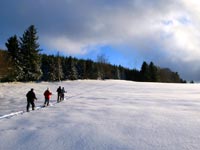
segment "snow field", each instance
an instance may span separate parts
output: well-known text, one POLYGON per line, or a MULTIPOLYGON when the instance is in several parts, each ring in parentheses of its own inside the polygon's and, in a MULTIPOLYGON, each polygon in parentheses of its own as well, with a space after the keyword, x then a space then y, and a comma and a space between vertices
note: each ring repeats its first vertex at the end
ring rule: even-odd
POLYGON ((100 81, 85 80, 83 81, 72 81, 49 83, 45 82, 41 83, 10 83, 0 84, 0 114, 3 115, 16 111, 25 110, 26 102, 25 94, 33 87, 38 97, 37 105, 44 103, 43 92, 48 86, 54 94, 51 100, 52 103, 56 102, 56 90, 59 85, 64 86, 67 91, 66 100, 53 106, 15 116, 8 119, 0 119, 0 149, 5 150, 23 150, 27 149, 34 150, 46 149, 51 150, 61 150, 65 149, 74 150, 198 150, 200 146, 200 105, 199 84, 175 84, 153 83, 145 83, 122 81, 116 81, 112 80, 100 81))

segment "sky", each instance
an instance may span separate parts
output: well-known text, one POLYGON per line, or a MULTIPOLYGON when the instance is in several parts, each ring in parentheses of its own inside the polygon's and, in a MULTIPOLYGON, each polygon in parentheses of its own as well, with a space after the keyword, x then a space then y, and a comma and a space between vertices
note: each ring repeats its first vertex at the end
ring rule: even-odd
POLYGON ((200 18, 200 2, 197 0, 134 0, 83 0, 37 0, 33 1, 29 0, 0 0, 0 49, 6 49, 5 44, 8 38, 16 34, 19 38, 30 25, 35 25, 38 33, 40 47, 43 53, 52 54, 60 53, 65 56, 72 56, 80 58, 96 60, 97 56, 103 54, 107 57, 110 63, 127 67, 131 69, 135 68, 139 70, 143 61, 150 62, 154 62, 154 64, 164 68, 168 67, 173 71, 178 72, 181 77, 186 80, 200 81, 200 18))

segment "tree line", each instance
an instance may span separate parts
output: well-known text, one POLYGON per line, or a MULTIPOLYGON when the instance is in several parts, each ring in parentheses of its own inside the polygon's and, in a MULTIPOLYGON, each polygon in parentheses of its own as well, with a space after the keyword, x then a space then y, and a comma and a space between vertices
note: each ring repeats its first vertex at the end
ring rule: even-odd
POLYGON ((148 82, 165 82, 182 83, 187 82, 180 78, 179 73, 174 72, 167 68, 161 68, 157 66, 152 62, 148 63, 144 61, 140 70, 126 68, 122 66, 118 66, 110 64, 104 55, 100 55, 97 57, 97 61, 78 59, 70 56, 68 57, 60 56, 59 53, 57 55, 53 55, 41 54, 40 52, 38 40, 37 31, 34 25, 32 25, 23 33, 22 37, 18 37, 15 35, 9 38, 5 44, 8 50, 0 50, 0 82, 11 81, 20 81, 24 82, 31 81, 57 81, 66 80, 89 79, 113 79, 126 80, 148 82))

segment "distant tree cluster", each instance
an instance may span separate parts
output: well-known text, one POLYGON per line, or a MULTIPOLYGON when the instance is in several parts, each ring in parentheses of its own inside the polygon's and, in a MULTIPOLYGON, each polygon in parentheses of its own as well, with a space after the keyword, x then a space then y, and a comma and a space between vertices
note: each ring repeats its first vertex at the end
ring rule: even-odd
POLYGON ((68 80, 87 79, 120 79, 117 71, 118 71, 118 67, 109 64, 105 64, 101 62, 95 62, 91 60, 86 60, 69 57, 65 57, 57 55, 58 56, 51 55, 49 56, 45 54, 42 55, 42 64, 41 68, 43 73, 41 80, 46 81, 53 81, 68 80))
POLYGON ((7 51, 0 50, 0 81, 57 81, 66 80, 89 79, 113 79, 126 80, 148 82, 170 82, 181 83, 185 82, 179 76, 177 72, 173 72, 169 69, 165 69, 155 66, 152 61, 150 64, 143 62, 141 70, 133 69, 129 69, 121 66, 111 65, 105 55, 101 55, 97 56, 97 61, 78 59, 77 58, 60 56, 58 52, 57 56, 53 55, 40 54, 39 45, 37 42, 38 38, 36 29, 32 24, 24 33, 22 37, 19 38, 15 35, 9 38, 6 43, 7 51))
POLYGON ((169 69, 167 68, 163 68, 165 69, 155 66, 151 61, 149 65, 145 62, 143 62, 142 66, 140 71, 139 71, 135 69, 130 69, 119 66, 109 64, 107 58, 105 62, 101 60, 105 58, 101 56, 100 55, 101 59, 97 58, 97 62, 95 62, 91 60, 86 60, 69 57, 63 57, 58 55, 56 56, 50 55, 50 56, 43 54, 42 56, 41 54, 42 61, 41 65, 42 64, 41 68, 43 73, 41 80, 44 81, 55 81, 66 80, 89 79, 109 79, 128 80, 132 81, 151 82, 159 82, 184 83, 187 81, 182 80, 178 74, 177 72, 173 72, 169 69))
POLYGON ((145 62, 143 62, 140 72, 140 81, 155 82, 166 82, 179 83, 183 83, 187 82, 185 81, 184 80, 180 78, 179 74, 177 72, 173 72, 168 68, 162 68, 155 66, 153 62, 150 62, 150 64, 148 64, 145 62))

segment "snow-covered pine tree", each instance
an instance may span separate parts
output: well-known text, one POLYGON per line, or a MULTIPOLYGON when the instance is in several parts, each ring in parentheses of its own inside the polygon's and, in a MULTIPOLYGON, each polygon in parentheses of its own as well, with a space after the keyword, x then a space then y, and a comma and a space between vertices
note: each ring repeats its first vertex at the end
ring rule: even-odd
POLYGON ((70 80, 74 80, 78 79, 77 71, 76 67, 76 63, 74 59, 70 56, 68 59, 68 79, 70 80))
POLYGON ((23 73, 23 80, 26 81, 34 81, 40 79, 40 78, 42 74, 41 67, 40 69, 41 63, 41 59, 39 53, 39 45, 37 42, 38 38, 36 28, 32 25, 24 32, 23 36, 20 39, 20 46, 22 55, 23 73))
POLYGON ((95 63, 91 60, 86 60, 86 66, 84 67, 86 67, 85 71, 86 79, 97 79, 98 77, 98 73, 97 69, 98 71, 97 63, 95 63))
POLYGON ((102 54, 97 56, 98 70, 98 79, 105 79, 106 77, 106 72, 108 61, 107 57, 105 56, 107 55, 102 54))
POLYGON ((58 51, 56 59, 56 63, 55 66, 56 66, 55 70, 56 72, 57 80, 60 81, 63 79, 64 73, 63 75, 63 70, 61 60, 61 58, 58 51))
POLYGON ((141 81, 144 81, 147 82, 145 81, 149 82, 150 80, 149 67, 149 65, 144 61, 141 68, 140 72, 141 76, 141 81))
POLYGON ((156 66, 155 66, 153 62, 150 62, 149 67, 150 80, 151 82, 155 82, 159 81, 158 71, 156 66))
POLYGON ((23 58, 22 57, 18 39, 16 35, 15 35, 11 37, 10 37, 7 42, 8 43, 5 43, 6 46, 8 51, 8 55, 9 55, 12 62, 12 72, 9 76, 9 80, 12 81, 18 81, 22 79, 23 77, 23 72, 22 68, 23 64, 22 62, 23 58))

